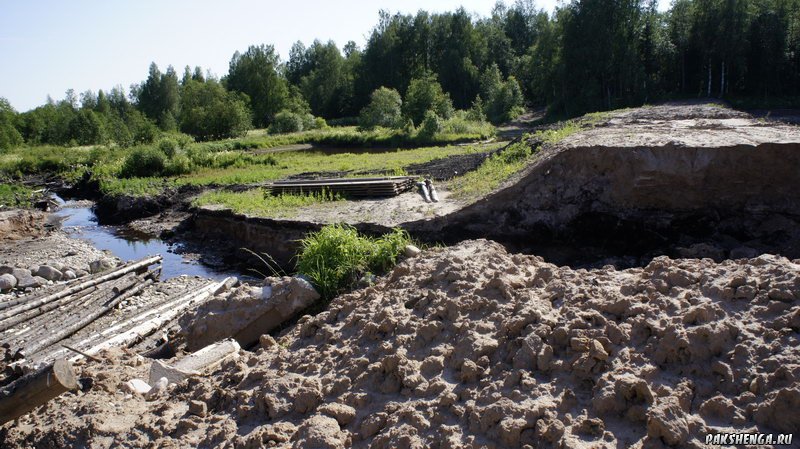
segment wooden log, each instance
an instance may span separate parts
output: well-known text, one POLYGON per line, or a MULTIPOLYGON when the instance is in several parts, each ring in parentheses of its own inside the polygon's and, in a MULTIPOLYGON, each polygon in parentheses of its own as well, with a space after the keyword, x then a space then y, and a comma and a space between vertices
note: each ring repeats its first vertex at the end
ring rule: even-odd
POLYGON ((112 300, 101 307, 97 308, 92 312, 77 321, 68 324, 55 333, 46 338, 38 340, 30 345, 19 351, 16 355, 17 358, 27 358, 43 349, 69 337, 107 313, 123 300, 139 292, 153 281, 148 280, 148 282, 142 282, 137 285, 127 282, 121 284, 121 286, 132 286, 133 288, 127 287, 124 293, 116 296, 112 300))
POLYGON ((23 312, 16 316, 0 322, 0 332, 4 331, 24 322, 32 319, 57 308, 63 305, 80 299, 96 291, 97 287, 95 286, 81 291, 71 296, 68 296, 49 303, 36 309, 23 312))
POLYGON ((196 291, 187 294, 162 306, 163 313, 140 323, 127 330, 117 334, 109 339, 99 343, 86 351, 89 354, 96 354, 101 351, 113 347, 129 347, 137 343, 146 337, 152 334, 197 302, 201 302, 211 297, 227 286, 230 277, 220 282, 210 284, 196 291))
POLYGON ((78 284, 66 289, 31 302, 26 303, 6 311, 0 314, 0 321, 5 320, 20 313, 73 294, 90 287, 121 277, 126 274, 139 269, 143 267, 147 267, 161 261, 162 256, 153 256, 124 266, 98 278, 78 284))
POLYGON ((70 362, 60 358, 53 364, 43 369, 15 381, 0 392, 0 424, 13 420, 31 411, 67 391, 78 389, 77 378, 70 362))

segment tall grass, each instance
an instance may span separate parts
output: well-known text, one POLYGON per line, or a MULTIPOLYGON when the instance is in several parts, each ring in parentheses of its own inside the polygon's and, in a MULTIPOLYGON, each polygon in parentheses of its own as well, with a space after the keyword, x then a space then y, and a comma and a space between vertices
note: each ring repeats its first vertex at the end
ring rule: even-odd
POLYGON ((324 226, 320 231, 308 235, 301 242, 301 250, 298 257, 297 266, 298 272, 307 277, 324 298, 329 300, 342 291, 353 286, 364 273, 382 274, 395 265, 404 247, 412 241, 406 231, 396 229, 391 233, 376 238, 360 235, 355 228, 340 223, 324 226))

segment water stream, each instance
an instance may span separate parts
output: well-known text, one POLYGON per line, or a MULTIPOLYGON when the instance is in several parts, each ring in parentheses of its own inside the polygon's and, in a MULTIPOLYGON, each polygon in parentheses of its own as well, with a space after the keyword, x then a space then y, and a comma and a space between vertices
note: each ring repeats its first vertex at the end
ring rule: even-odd
POLYGON ((138 260, 147 256, 158 254, 163 257, 161 279, 168 279, 182 275, 197 276, 218 280, 236 273, 218 271, 195 261, 184 259, 181 255, 175 253, 176 245, 171 245, 156 237, 132 230, 124 226, 110 226, 100 225, 91 207, 81 202, 67 201, 55 196, 61 208, 53 214, 60 218, 62 228, 73 237, 87 241, 100 250, 107 250, 124 261, 138 260))

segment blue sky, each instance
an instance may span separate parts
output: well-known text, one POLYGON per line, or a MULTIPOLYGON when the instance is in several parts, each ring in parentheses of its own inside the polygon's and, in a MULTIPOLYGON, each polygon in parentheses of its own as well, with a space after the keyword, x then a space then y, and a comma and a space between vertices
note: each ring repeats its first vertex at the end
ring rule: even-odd
MULTIPOLYGON (((44 103, 47 95, 60 100, 67 89, 72 88, 77 92, 110 88, 118 84, 125 87, 145 79, 150 61, 155 61, 163 71, 171 63, 180 73, 185 65, 199 65, 219 76, 226 74, 231 55, 237 50, 243 51, 251 44, 272 43, 285 60, 293 42, 300 40, 308 44, 316 38, 324 40, 332 39, 341 47, 351 39, 362 47, 370 30, 377 22, 379 9, 412 13, 420 9, 438 12, 451 10, 463 5, 467 10, 484 16, 489 14, 496 0, 315 0, 285 1, 219 0, 127 1, 118 0, 26 1, 0 0, 0 97, 6 97, 18 111, 25 111, 44 103)), ((558 0, 537 0, 537 6, 551 11, 558 0)), ((667 5, 667 0, 661 0, 663 8, 667 5)))

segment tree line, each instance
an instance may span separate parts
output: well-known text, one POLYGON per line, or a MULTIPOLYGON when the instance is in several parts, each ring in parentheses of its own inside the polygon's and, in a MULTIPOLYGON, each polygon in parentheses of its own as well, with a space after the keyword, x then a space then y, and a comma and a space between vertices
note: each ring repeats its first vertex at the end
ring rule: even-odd
POLYGON ((163 73, 152 63, 147 79, 126 91, 119 86, 107 92, 67 93, 66 97, 21 114, 0 100, 0 147, 22 144, 86 144, 114 142, 123 146, 152 141, 160 131, 181 131, 202 140, 238 136, 251 127, 272 127, 275 131, 320 127, 327 121, 374 126, 421 126, 427 117, 445 119, 455 110, 470 111, 470 117, 499 123, 515 117, 523 106, 546 106, 552 114, 570 116, 678 97, 797 98, 800 94, 800 0, 674 0, 668 11, 658 12, 655 0, 574 0, 547 14, 531 0, 518 0, 510 5, 498 2, 488 17, 473 17, 462 8, 444 13, 392 14, 382 11, 363 48, 350 41, 341 49, 333 42, 294 43, 286 61, 282 61, 272 45, 258 45, 233 55, 226 75, 219 79, 187 66, 181 76, 170 66, 163 73))

